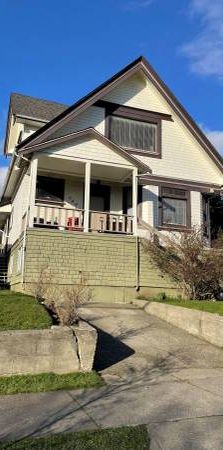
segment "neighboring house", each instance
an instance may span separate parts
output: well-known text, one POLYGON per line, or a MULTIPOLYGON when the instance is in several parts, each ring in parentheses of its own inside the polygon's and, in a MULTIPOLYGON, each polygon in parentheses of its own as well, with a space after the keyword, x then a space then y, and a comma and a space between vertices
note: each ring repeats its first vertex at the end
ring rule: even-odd
POLYGON ((77 283, 82 273, 87 278, 89 285, 94 286, 94 299, 124 299, 135 294, 135 289, 155 292, 171 288, 170 283, 157 272, 144 254, 139 237, 147 235, 147 229, 154 228, 163 233, 188 231, 193 227, 203 227, 209 242, 222 224, 222 208, 215 208, 223 182, 223 162, 222 158, 175 97, 144 58, 140 57, 102 85, 70 107, 56 103, 16 94, 11 94, 4 154, 12 158, 2 197, 0 211, 0 225, 3 230, 2 247, 9 256, 8 278, 13 289, 29 289, 33 282, 37 280, 42 270, 49 270, 51 281, 62 286, 77 283))

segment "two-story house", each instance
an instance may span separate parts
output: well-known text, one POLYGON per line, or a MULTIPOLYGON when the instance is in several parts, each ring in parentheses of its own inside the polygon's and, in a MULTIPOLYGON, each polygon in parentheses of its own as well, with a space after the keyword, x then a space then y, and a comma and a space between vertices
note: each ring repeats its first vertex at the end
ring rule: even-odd
POLYGON ((29 290, 43 269, 47 268, 54 283, 61 287, 77 283, 82 273, 93 288, 93 298, 101 300, 122 300, 134 296, 136 290, 151 292, 163 291, 174 287, 158 273, 142 250, 141 239, 153 228, 161 233, 178 232, 187 232, 193 227, 203 228, 209 242, 214 238, 222 223, 222 208, 215 208, 223 182, 223 160, 204 134, 150 65, 145 58, 140 57, 93 91, 70 107, 56 103, 16 94, 11 95, 4 152, 11 160, 0 205, 0 226, 2 230, 2 248, 8 256, 8 279, 13 290, 29 290))

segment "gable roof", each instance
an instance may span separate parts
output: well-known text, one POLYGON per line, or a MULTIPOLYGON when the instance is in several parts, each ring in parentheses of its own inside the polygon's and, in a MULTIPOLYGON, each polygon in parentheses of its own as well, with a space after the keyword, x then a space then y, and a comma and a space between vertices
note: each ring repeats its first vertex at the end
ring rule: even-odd
POLYGON ((90 127, 86 129, 71 133, 67 135, 58 137, 50 140, 29 146, 27 146, 25 150, 19 152, 25 155, 28 155, 34 152, 43 150, 51 145, 63 143, 72 140, 77 140, 83 138, 94 138, 98 140, 107 146, 130 162, 136 167, 137 167, 143 172, 150 173, 151 175, 152 172, 149 166, 144 163, 140 161, 124 149, 117 144, 113 142, 96 130, 90 127))
POLYGON ((223 173, 223 159, 205 135, 175 96, 162 80, 149 63, 142 55, 140 57, 127 66, 87 95, 68 108, 63 111, 40 129, 30 136, 26 138, 23 142, 18 145, 18 149, 22 148, 31 142, 40 142, 41 138, 45 138, 53 131, 54 131, 67 121, 76 116, 81 112, 93 104, 103 96, 109 92, 118 84, 138 71, 142 71, 154 85, 165 99, 170 106, 180 118, 184 124, 196 139, 209 156, 223 173))
POLYGON ((7 148, 9 136, 11 120, 13 116, 19 117, 41 122, 44 124, 50 121, 57 116, 69 106, 56 102, 50 101, 29 96, 17 93, 11 93, 10 98, 7 121, 5 141, 4 144, 4 154, 8 153, 7 152, 7 148))
POLYGON ((57 116, 69 106, 56 102, 50 101, 29 96, 17 93, 12 93, 10 99, 11 113, 15 115, 42 121, 46 122, 50 121, 57 116))

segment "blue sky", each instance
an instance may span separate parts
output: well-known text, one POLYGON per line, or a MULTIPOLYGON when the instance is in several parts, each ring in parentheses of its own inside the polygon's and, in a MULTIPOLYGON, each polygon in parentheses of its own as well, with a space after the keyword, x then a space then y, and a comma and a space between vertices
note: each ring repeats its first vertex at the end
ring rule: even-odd
MULTIPOLYGON (((223 0, 79 0, 40 0, 36 1, 24 0, 0 0, 0 59, 1 63, 0 78, 0 143, 2 149, 10 92, 17 92, 71 104, 134 59, 143 54, 150 62, 197 122, 204 130, 222 154, 223 151, 223 0)), ((4 177, 7 160, 0 155, 0 186, 4 177)))

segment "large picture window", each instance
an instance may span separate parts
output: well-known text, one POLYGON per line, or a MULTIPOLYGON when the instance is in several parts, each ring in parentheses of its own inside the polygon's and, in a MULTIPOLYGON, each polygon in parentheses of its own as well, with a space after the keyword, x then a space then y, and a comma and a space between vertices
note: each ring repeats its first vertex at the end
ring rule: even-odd
POLYGON ((162 187, 161 192, 160 202, 161 212, 161 226, 165 227, 176 228, 190 228, 190 208, 189 195, 190 195, 189 191, 182 190, 177 188, 162 187))
POLYGON ((157 152, 157 124, 153 123, 149 123, 121 117, 111 116, 110 119, 110 139, 114 142, 125 148, 135 149, 147 151, 152 152, 157 152))
POLYGON ((64 199, 64 179, 50 177, 42 176, 37 176, 36 198, 37 200, 45 202, 54 203, 63 203, 64 199))

